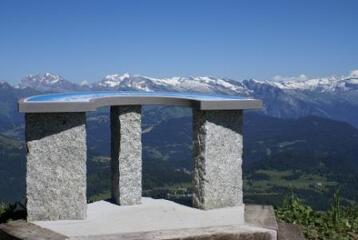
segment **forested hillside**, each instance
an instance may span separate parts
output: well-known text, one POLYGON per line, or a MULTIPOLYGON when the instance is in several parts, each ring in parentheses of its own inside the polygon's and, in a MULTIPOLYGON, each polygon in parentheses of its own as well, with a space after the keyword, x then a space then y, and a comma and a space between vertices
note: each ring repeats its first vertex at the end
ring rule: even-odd
MULTIPOLYGON (((245 116, 244 125, 244 189, 246 202, 257 202, 273 204, 280 204, 283 196, 293 192, 316 208, 325 208, 330 204, 328 200, 337 189, 341 189, 344 204, 358 199, 358 166, 357 162, 358 150, 358 130, 348 124, 318 117, 308 117, 294 120, 280 119, 269 117, 249 111, 245 116)), ((192 132, 191 113, 190 109, 180 108, 151 107, 143 109, 143 175, 144 193, 150 196, 172 198, 189 203, 191 188, 191 173, 192 167, 191 136, 192 132)), ((110 149, 110 136, 108 114, 104 109, 96 113, 88 114, 88 195, 91 200, 109 197, 110 171, 109 159, 110 149)), ((1 173, 0 190, 0 201, 11 201, 20 200, 24 195, 25 151, 22 141, 10 137, 0 136, 0 169, 1 173)))

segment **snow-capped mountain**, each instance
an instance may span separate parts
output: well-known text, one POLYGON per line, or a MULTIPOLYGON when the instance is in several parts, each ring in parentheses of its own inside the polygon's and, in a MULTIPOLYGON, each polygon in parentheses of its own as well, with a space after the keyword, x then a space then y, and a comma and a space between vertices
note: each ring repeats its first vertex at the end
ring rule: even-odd
POLYGON ((99 86, 96 86, 100 88, 102 87, 106 89, 107 88, 118 88, 122 82, 123 81, 130 78, 130 75, 127 73, 126 73, 122 75, 120 74, 114 74, 105 76, 101 81, 96 84, 99 86))
POLYGON ((6 90, 7 89, 11 89, 12 87, 8 82, 1 80, 0 81, 0 89, 6 90))
POLYGON ((100 81, 91 85, 92 89, 113 90, 125 90, 127 89, 139 91, 147 91, 147 92, 164 90, 167 91, 172 91, 185 92, 185 91, 222 93, 227 94, 237 94, 250 95, 253 90, 251 88, 253 84, 270 86, 284 91, 288 90, 301 91, 308 91, 326 93, 334 93, 354 90, 358 90, 358 71, 348 76, 334 76, 319 78, 308 78, 307 76, 303 75, 296 77, 285 78, 276 76, 273 80, 257 80, 253 79, 249 80, 239 81, 223 78, 212 77, 208 76, 188 77, 156 78, 138 75, 131 75, 127 73, 122 75, 118 74, 107 75, 100 81))
POLYGON ((113 74, 105 76, 102 80, 92 83, 84 81, 80 84, 76 84, 69 81, 58 75, 49 73, 26 76, 19 85, 20 88, 28 87, 40 91, 54 92, 96 90, 119 90, 144 91, 148 92, 159 91, 186 92, 216 93, 234 95, 251 96, 263 100, 264 106, 263 112, 268 115, 283 118, 297 118, 309 115, 316 115, 348 122, 358 127, 358 70, 356 70, 346 76, 333 76, 318 78, 310 78, 303 74, 297 77, 287 77, 277 76, 270 80, 257 80, 253 79, 240 81, 230 79, 206 76, 192 77, 182 77, 156 78, 138 75, 124 74, 113 74))
POLYGON ((232 94, 238 94, 249 95, 242 83, 237 81, 226 79, 205 76, 199 77, 180 77, 162 78, 158 78, 136 75, 131 75, 126 73, 122 75, 118 74, 107 75, 99 82, 92 85, 92 88, 98 90, 128 90, 152 92, 157 91, 191 92, 215 93, 232 94))
POLYGON ((143 91, 149 92, 158 91, 191 92, 214 93, 234 95, 250 96, 264 100, 264 106, 263 112, 268 115, 283 118, 297 118, 309 115, 316 115, 348 122, 358 127, 358 70, 347 76, 334 76, 318 78, 309 78, 304 75, 286 78, 282 77, 276 77, 271 80, 257 80, 253 79, 240 81, 222 78, 204 76, 198 77, 184 77, 156 78, 138 75, 122 74, 116 74, 108 75, 98 82, 91 85, 91 89, 96 90, 120 90, 143 91))
POLYGON ((347 91, 352 90, 356 90, 358 86, 358 75, 352 74, 348 76, 334 76, 319 78, 315 78, 309 79, 304 75, 300 75, 298 78, 282 79, 279 77, 274 78, 273 81, 265 81, 265 83, 270 85, 275 86, 281 89, 290 90, 302 90, 322 92, 322 93, 327 92, 347 91))
POLYGON ((217 93, 228 94, 232 95, 239 94, 247 96, 250 95, 255 95, 255 91, 266 86, 266 90, 271 89, 279 89, 283 91, 289 91, 312 92, 325 94, 330 93, 340 93, 350 91, 358 90, 358 69, 347 76, 333 76, 318 78, 309 78, 303 74, 297 77, 286 77, 277 76, 270 80, 257 80, 253 79, 240 81, 230 79, 207 76, 186 77, 155 78, 146 76, 125 74, 113 74, 105 76, 102 80, 94 83, 90 83, 83 81, 79 84, 72 83, 59 75, 48 73, 33 75, 28 75, 20 82, 19 87, 23 88, 27 87, 42 91, 49 91, 56 92, 80 90, 123 90, 144 91, 148 92, 159 91, 190 92, 217 93))
POLYGON ((285 78, 281 77, 277 77, 270 81, 244 80, 243 83, 251 92, 252 96, 263 100, 265 106, 264 111, 267 115, 283 118, 297 118, 309 115, 316 115, 324 117, 348 122, 355 126, 358 126, 358 71, 353 71, 350 75, 339 77, 335 76, 319 78, 309 78, 303 75, 296 77, 285 78))
POLYGON ((24 77, 21 81, 18 86, 20 88, 32 88, 39 91, 57 92, 68 91, 72 91, 81 90, 82 88, 77 84, 71 82, 63 78, 62 76, 50 73, 39 73, 41 74, 31 75, 31 74, 24 77))

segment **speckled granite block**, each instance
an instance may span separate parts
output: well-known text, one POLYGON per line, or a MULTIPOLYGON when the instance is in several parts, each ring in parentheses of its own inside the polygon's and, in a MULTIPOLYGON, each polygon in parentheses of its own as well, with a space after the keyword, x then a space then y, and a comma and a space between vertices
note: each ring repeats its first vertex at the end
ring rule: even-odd
POLYGON ((135 106, 115 106, 111 107, 111 156, 112 178, 112 197, 114 202, 121 205, 132 205, 141 203, 142 187, 142 154, 141 131, 141 106, 135 106))
POLYGON ((26 195, 27 199, 27 214, 28 221, 43 220, 56 220, 85 219, 87 206, 86 197, 86 144, 85 113, 27 113, 25 116, 26 124, 25 135, 26 133, 27 155, 26 195))
POLYGON ((202 209, 209 209, 236 206, 242 205, 242 154, 243 148, 242 125, 242 110, 202 111, 193 109, 193 156, 194 162, 193 185, 193 206, 202 209))

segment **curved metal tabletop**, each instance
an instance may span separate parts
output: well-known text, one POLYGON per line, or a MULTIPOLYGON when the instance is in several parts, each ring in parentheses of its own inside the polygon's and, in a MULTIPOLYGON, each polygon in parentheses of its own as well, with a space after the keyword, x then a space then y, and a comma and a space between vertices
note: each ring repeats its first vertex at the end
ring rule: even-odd
POLYGON ((57 93, 33 96, 19 100, 18 105, 19 112, 80 112, 95 111, 98 107, 112 106, 135 105, 167 105, 186 106, 203 110, 228 110, 251 109, 262 108, 262 102, 256 99, 237 96, 225 95, 214 95, 191 93, 152 92, 140 92, 118 91, 93 91, 91 92, 57 93))

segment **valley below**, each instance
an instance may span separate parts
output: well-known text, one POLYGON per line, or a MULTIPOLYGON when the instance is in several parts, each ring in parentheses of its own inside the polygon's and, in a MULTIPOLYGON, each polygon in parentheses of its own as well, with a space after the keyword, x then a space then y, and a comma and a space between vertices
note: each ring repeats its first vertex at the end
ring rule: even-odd
MULTIPOLYGON (((280 119, 266 116, 258 112, 246 112, 244 120, 244 159, 243 164, 244 176, 244 202, 249 203, 271 204, 277 206, 281 205, 284 197, 294 194, 316 209, 325 209, 329 207, 331 198, 336 191, 340 191, 343 198, 343 204, 354 203, 358 197, 358 165, 356 159, 358 155, 358 130, 348 124, 313 116, 297 119, 280 119)), ((150 197, 170 199, 187 205, 191 205, 192 143, 192 131, 191 110, 186 108, 157 107, 151 106, 143 109, 142 135, 143 151, 143 194, 150 197)), ((88 145, 87 177, 88 181, 88 198, 90 202, 110 198, 110 128, 107 108, 94 113, 89 113, 87 117, 88 145)), ((23 201, 25 185, 25 147, 21 136, 11 137, 0 135, 0 168, 1 172, 0 191, 0 201, 8 202, 23 201)))

